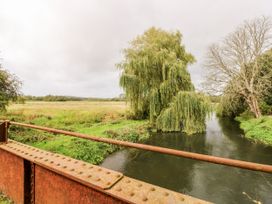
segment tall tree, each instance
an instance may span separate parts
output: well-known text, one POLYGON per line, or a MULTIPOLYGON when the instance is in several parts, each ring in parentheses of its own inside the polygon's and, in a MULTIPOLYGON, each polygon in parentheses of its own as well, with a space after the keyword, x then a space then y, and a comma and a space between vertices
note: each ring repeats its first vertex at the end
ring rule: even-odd
POLYGON ((19 94, 19 89, 21 85, 21 83, 15 75, 11 74, 6 70, 1 67, 1 63, 0 66, 0 111, 1 111, 5 110, 7 105, 10 100, 16 100, 20 93, 19 94))
MULTIPOLYGON (((192 133, 200 129, 193 127, 198 121, 195 110, 204 104, 204 97, 199 97, 196 93, 189 93, 195 90, 191 80, 190 75, 187 69, 187 65, 195 61, 193 56, 185 51, 185 47, 181 43, 182 36, 180 32, 169 32, 155 28, 149 28, 143 35, 139 36, 130 43, 130 47, 124 50, 124 60, 118 66, 121 70, 120 86, 125 90, 126 97, 130 102, 134 115, 138 118, 149 118, 152 124, 156 125, 157 129, 165 131, 178 131, 182 130, 192 133), (182 99, 196 102, 192 105, 180 100, 182 99), (172 107, 171 102, 176 104, 176 108, 172 107), (191 123, 191 128, 186 128, 189 124, 189 120, 191 123), (174 117, 169 118, 169 113, 174 117), (178 94, 183 90, 184 94, 178 94), (194 122, 192 118, 197 119, 194 122), (178 112, 176 112, 178 107, 178 112)), ((202 117, 198 117, 203 123, 202 117)), ((204 128, 200 128, 202 132, 204 128)))
POLYGON ((220 43, 212 45, 209 49, 208 52, 206 67, 208 71, 205 86, 207 90, 214 93, 228 95, 230 100, 231 98, 235 99, 235 96, 241 97, 252 112, 257 117, 261 116, 260 106, 259 103, 261 98, 267 91, 270 84, 270 77, 271 73, 262 74, 263 70, 260 61, 258 60, 271 46, 271 40, 272 36, 271 29, 271 19, 265 17, 261 17, 253 20, 244 22, 244 24, 237 28, 234 32, 230 34, 220 43))

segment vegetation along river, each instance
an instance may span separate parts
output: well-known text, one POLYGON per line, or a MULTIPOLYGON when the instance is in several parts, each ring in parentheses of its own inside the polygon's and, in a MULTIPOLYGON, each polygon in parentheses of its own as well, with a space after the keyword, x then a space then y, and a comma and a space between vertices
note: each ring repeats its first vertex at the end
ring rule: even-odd
MULTIPOLYGON (((259 201, 262 203, 272 203, 272 175, 270 174, 246 170, 182 158, 146 151, 131 149, 125 149, 108 156, 101 165, 108 168, 122 172, 128 176, 183 193, 203 199, 217 203, 253 203, 259 201)), ((185 135, 181 133, 153 134, 146 144, 148 144, 176 149, 229 158, 242 160, 272 165, 272 148, 261 144, 256 144, 243 137, 243 133, 239 128, 239 124, 234 121, 218 118, 214 116, 207 121, 207 128, 206 133, 190 136, 185 135)))

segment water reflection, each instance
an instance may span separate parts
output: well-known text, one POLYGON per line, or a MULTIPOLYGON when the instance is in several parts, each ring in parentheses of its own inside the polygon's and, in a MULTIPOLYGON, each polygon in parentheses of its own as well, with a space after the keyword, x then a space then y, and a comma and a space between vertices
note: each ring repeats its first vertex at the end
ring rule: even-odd
MULTIPOLYGON (((151 152, 132 149, 126 149, 118 152, 110 156, 103 162, 102 166, 122 172, 126 175, 135 178, 183 193, 218 203, 250 203, 249 198, 242 193, 244 192, 251 197, 264 203, 272 203, 272 175, 268 174, 211 164, 204 162, 182 158, 151 152)), ((236 122, 224 119, 217 119, 214 115, 207 123, 207 130, 205 134, 200 134, 189 136, 180 133, 162 134, 154 134, 147 143, 154 145, 200 153, 262 163, 272 164, 272 148, 262 145, 249 142, 243 135, 236 122)))

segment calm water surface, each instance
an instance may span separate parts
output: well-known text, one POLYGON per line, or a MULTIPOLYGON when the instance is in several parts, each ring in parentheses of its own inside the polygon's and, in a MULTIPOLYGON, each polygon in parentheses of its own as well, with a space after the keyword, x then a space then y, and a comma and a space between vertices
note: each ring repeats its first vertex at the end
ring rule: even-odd
MULTIPOLYGON (((145 151, 132 149, 127 149, 115 153, 109 156, 101 165, 105 167, 122 172, 126 175, 141 180, 163 187, 199 198, 218 203, 253 203, 249 198, 265 203, 272 204, 272 174, 262 173, 245 170, 182 158, 145 151)), ((224 119, 220 119, 213 116, 207 123, 207 130, 205 134, 201 134, 190 136, 181 133, 177 134, 155 134, 145 143, 159 146, 218 156, 272 165, 272 147, 252 143, 243 137, 243 133, 236 122, 224 119)))

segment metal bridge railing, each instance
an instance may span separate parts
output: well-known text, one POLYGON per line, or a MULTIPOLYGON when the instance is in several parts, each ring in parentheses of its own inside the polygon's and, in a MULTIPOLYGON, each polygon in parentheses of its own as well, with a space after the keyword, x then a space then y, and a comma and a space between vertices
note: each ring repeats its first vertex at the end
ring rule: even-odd
POLYGON ((65 135, 100 142, 128 147, 160 153, 165 154, 186 158, 197 160, 223 165, 234 167, 251 170, 255 171, 259 171, 268 173, 272 173, 272 165, 261 164, 257 163, 238 160, 208 155, 178 150, 167 148, 149 145, 130 142, 117 140, 113 139, 100 137, 79 133, 51 128, 34 125, 30 124, 26 124, 17 122, 9 121, 5 120, 2 124, 0 128, 0 142, 7 142, 7 130, 10 125, 19 126, 27 128, 35 129, 44 131, 52 133, 65 135))

